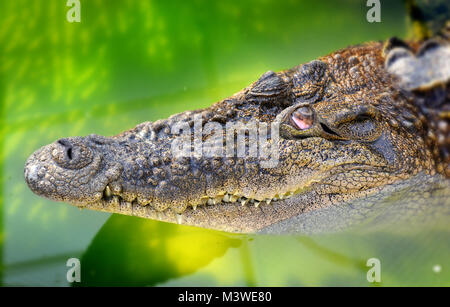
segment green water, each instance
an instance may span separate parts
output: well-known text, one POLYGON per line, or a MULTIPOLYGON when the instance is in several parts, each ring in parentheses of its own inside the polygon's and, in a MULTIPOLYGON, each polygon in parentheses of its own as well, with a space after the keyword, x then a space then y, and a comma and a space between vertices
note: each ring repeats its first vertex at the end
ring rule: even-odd
POLYGON ((267 70, 285 69, 349 45, 371 40, 383 40, 394 35, 404 37, 406 32, 404 7, 400 1, 382 1, 382 23, 367 23, 365 1, 301 1, 241 0, 143 1, 81 0, 81 23, 66 22, 67 8, 64 0, 0 1, 0 285, 70 285, 66 279, 66 260, 74 256, 81 259, 82 285, 255 285, 259 286, 310 285, 450 285, 449 231, 440 229, 416 234, 375 233, 371 234, 346 233, 315 236, 241 236, 92 211, 81 211, 67 204, 57 203, 36 196, 27 187, 23 178, 24 161, 34 150, 61 137, 92 134, 113 135, 145 121, 153 121, 181 111, 207 106, 236 92, 255 80, 267 70), (382 266, 381 283, 368 283, 366 260, 373 257, 379 258, 382 266))

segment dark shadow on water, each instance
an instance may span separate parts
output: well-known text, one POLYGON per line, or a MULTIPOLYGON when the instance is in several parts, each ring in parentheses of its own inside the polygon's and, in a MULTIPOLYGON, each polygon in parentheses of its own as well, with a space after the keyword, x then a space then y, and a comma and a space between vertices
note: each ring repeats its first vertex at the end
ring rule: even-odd
POLYGON ((243 240, 241 245, 240 252, 241 261, 243 265, 244 274, 246 282, 246 286, 252 287, 253 286, 257 286, 255 278, 255 274, 251 256, 250 248, 249 247, 249 243, 247 240, 243 240))
POLYGON ((151 286, 160 284, 168 280, 191 274, 210 263, 213 259, 223 256, 230 247, 237 247, 241 245, 241 240, 236 236, 198 228, 181 226, 133 217, 117 215, 113 215, 105 224, 96 236, 81 259, 81 283, 74 286, 151 286))
POLYGON ((306 237, 296 237, 297 241, 299 242, 308 249, 316 253, 320 257, 338 265, 348 267, 353 267, 361 270, 362 271, 366 270, 365 260, 353 259, 348 256, 335 252, 316 243, 312 238, 306 237))

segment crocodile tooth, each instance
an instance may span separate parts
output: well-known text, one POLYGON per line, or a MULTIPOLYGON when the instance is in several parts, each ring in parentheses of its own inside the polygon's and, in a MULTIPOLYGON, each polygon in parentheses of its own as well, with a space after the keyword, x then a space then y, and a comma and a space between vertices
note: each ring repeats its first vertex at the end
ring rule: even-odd
POLYGON ((241 201, 241 205, 244 206, 249 202, 249 199, 242 199, 241 201))
POLYGON ((107 198, 111 197, 112 193, 111 194, 111 190, 108 184, 105 189, 105 195, 107 198))
POLYGON ((117 196, 113 196, 112 200, 111 201, 112 204, 118 206, 120 204, 119 197, 117 196))
POLYGON ((145 206, 149 204, 150 202, 150 200, 143 198, 138 197, 137 199, 137 203, 141 206, 145 206))
POLYGON ((183 218, 182 214, 176 214, 176 219, 178 224, 182 224, 183 220, 183 218))
POLYGON ((271 201, 278 201, 280 199, 276 197, 275 197, 271 199, 273 200, 271 201))
POLYGON ((295 193, 292 192, 288 192, 283 196, 286 198, 292 197, 291 196, 295 193))
POLYGON ((230 195, 229 194, 225 194, 224 198, 223 196, 223 201, 226 202, 230 202, 230 195))
POLYGON ((193 205, 193 209, 194 211, 197 210, 197 205, 193 205))
POLYGON ((265 200, 268 205, 271 203, 272 199, 267 199, 265 200))
POLYGON ((97 200, 101 200, 101 199, 104 195, 104 193, 102 192, 97 192, 94 194, 94 198, 97 200))
POLYGON ((256 208, 259 207, 260 203, 260 201, 256 201, 255 200, 254 205, 256 208))
POLYGON ((233 195, 230 197, 230 201, 232 202, 236 202, 238 199, 239 198, 238 195, 233 195))
POLYGON ((215 201, 211 198, 209 198, 207 202, 208 205, 214 205, 215 203, 215 201))

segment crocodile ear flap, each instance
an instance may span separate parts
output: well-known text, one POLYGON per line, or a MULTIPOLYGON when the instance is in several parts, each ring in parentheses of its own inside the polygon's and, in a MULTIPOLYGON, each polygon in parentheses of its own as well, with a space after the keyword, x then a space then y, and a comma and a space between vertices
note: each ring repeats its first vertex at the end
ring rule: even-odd
POLYGON ((286 99, 288 91, 288 85, 283 79, 280 75, 272 71, 267 71, 253 84, 246 96, 247 100, 264 104, 286 104, 288 103, 286 99))
POLYGON ((422 44, 417 53, 413 54, 409 47, 407 48, 402 47, 386 48, 387 52, 385 56, 385 66, 388 72, 396 76, 400 88, 410 91, 415 90, 426 90, 434 87, 438 85, 447 83, 450 79, 450 45, 445 42, 440 42, 436 40, 428 40, 422 44))
POLYGON ((299 67, 298 72, 294 74, 292 81, 293 86, 293 90, 292 90, 296 103, 302 102, 309 103, 313 103, 321 99, 324 93, 326 84, 329 80, 327 72, 328 68, 327 64, 319 60, 315 60, 308 63, 304 64, 299 67))

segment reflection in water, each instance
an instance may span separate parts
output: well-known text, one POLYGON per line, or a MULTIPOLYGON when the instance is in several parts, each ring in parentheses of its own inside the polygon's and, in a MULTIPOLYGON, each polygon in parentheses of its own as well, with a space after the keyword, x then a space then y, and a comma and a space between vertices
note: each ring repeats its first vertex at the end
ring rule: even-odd
POLYGON ((215 258, 223 256, 229 247, 238 247, 242 241, 237 237, 213 231, 208 231, 192 227, 178 227, 165 223, 132 217, 113 215, 98 233, 81 259, 82 267, 81 275, 82 279, 81 285, 88 286, 111 285, 144 286, 150 286, 159 284, 173 278, 178 278, 184 275, 191 274, 209 263, 215 258))
POLYGON ((214 286, 223 284, 230 285, 269 286, 297 286, 302 285, 339 286, 352 285, 356 286, 401 285, 440 285, 450 277, 448 269, 438 273, 433 271, 433 267, 437 265, 443 268, 449 268, 450 245, 448 241, 449 232, 429 225, 425 228, 412 227, 409 231, 398 233, 379 231, 362 233, 354 232, 345 232, 307 236, 258 235, 254 236, 234 235, 192 227, 164 223, 127 216, 113 215, 99 232, 81 259, 82 267, 82 283, 73 286, 87 286, 116 285, 134 286, 169 285, 174 286, 191 285, 214 286), (371 268, 365 265, 369 258, 378 258, 381 263, 382 278, 380 283, 369 283, 366 278, 367 271, 371 268))

